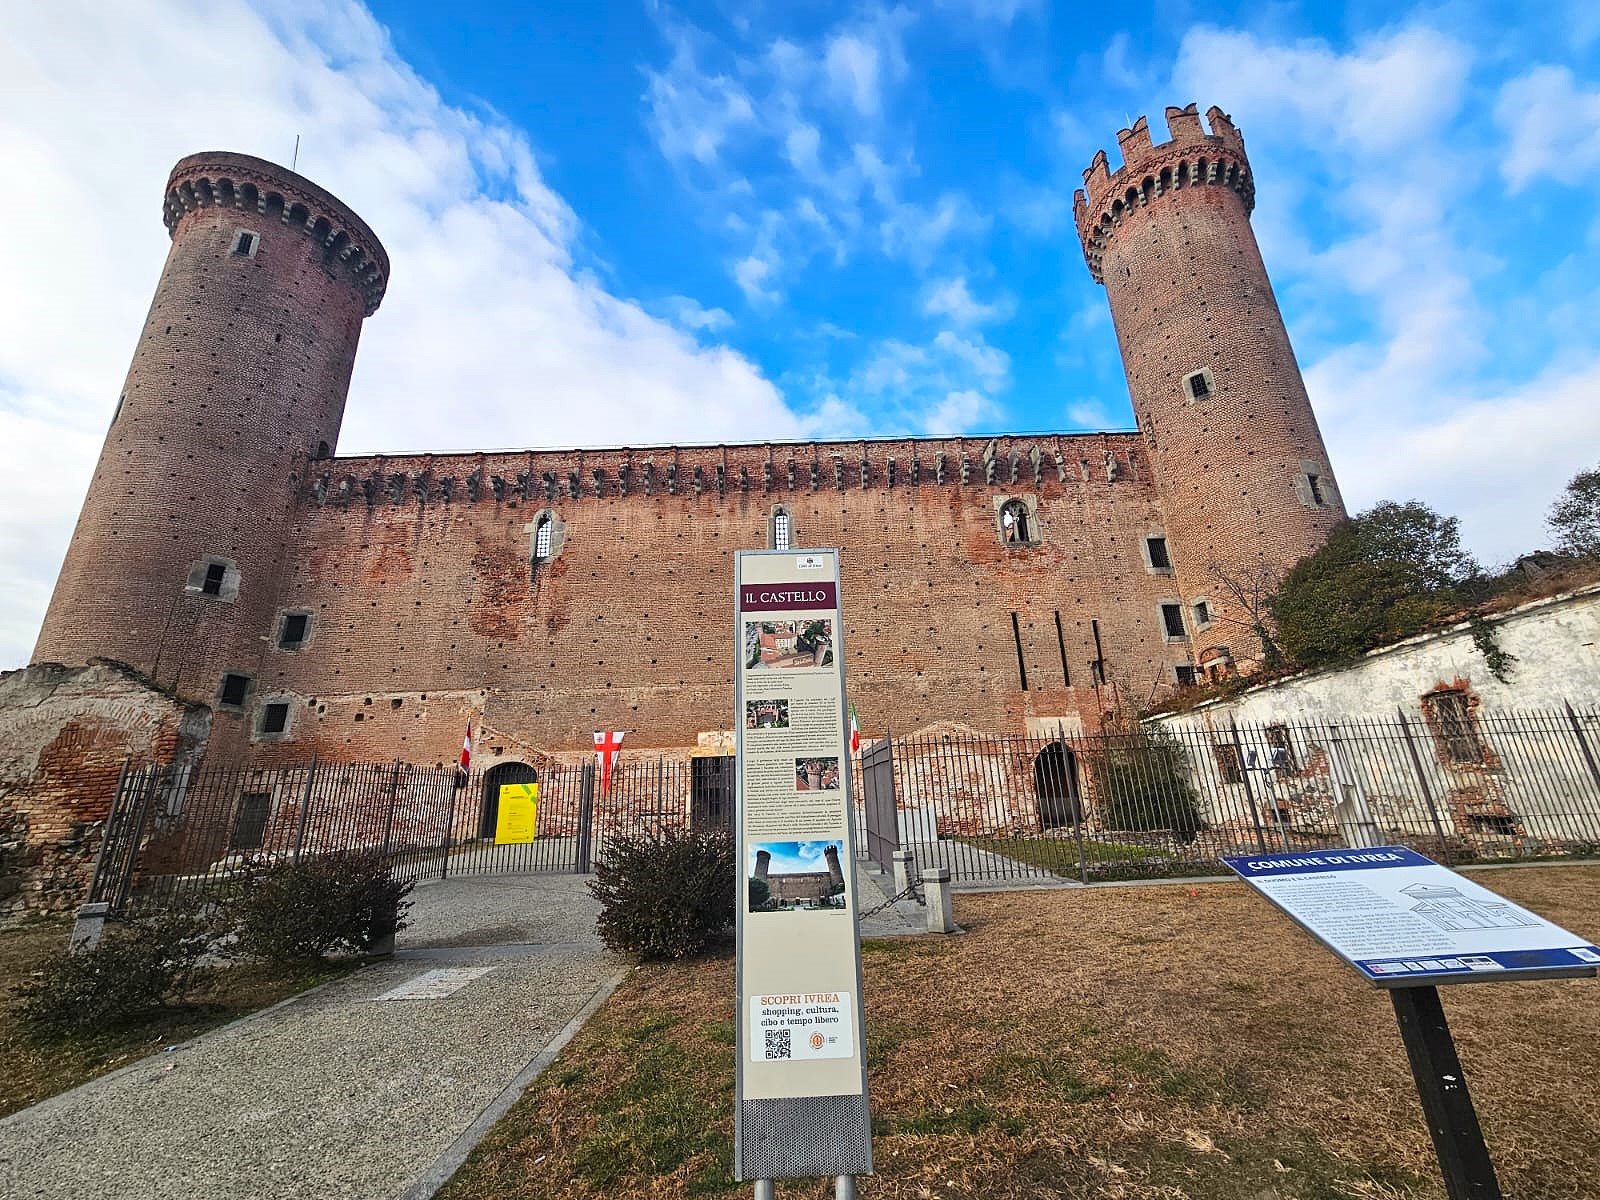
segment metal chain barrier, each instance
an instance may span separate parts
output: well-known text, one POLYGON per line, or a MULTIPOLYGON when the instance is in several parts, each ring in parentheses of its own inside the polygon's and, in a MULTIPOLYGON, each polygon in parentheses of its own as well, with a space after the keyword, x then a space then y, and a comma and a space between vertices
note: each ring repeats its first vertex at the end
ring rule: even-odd
POLYGON ((913 900, 919 904, 927 903, 920 890, 919 881, 912 880, 907 887, 876 906, 858 913, 858 920, 872 916, 890 907, 903 899, 913 900))

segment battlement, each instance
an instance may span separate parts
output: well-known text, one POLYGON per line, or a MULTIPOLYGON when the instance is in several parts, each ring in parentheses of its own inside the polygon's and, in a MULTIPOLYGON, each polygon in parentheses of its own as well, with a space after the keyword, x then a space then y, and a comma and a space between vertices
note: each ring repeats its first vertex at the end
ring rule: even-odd
POLYGON ((1083 176, 1085 186, 1074 194, 1074 215, 1090 271, 1097 282, 1104 282, 1100 266, 1103 249, 1113 232, 1128 215, 1168 193, 1195 186, 1225 186, 1238 194, 1248 213, 1254 206, 1254 186, 1242 137, 1227 114, 1214 105, 1205 113, 1212 132, 1206 133, 1194 102, 1183 108, 1169 106, 1164 113, 1171 139, 1153 145, 1147 119, 1143 116, 1116 135, 1124 164, 1112 173, 1106 153, 1098 150, 1083 176))
POLYGON ((213 151, 187 156, 177 163, 167 181, 162 220, 173 235, 184 214, 214 205, 254 212, 297 228, 321 246, 328 257, 343 262, 364 302, 364 315, 371 316, 382 302, 390 269, 388 257, 377 237, 359 216, 330 193, 304 177, 268 161, 243 154, 213 151))
POLYGON ((303 499, 314 506, 486 503, 533 503, 640 496, 769 495, 876 488, 963 487, 1015 490, 1054 485, 1130 484, 1151 486, 1151 475, 1136 432, 1028 436, 882 439, 832 442, 368 456, 332 459, 307 478, 303 499))

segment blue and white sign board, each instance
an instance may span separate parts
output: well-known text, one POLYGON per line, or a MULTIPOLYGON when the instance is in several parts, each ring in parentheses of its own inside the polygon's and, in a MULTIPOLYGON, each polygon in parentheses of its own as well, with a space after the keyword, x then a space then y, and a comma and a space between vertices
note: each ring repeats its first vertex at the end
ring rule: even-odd
POLYGON ((1381 987, 1401 987, 1487 980, 1593 976, 1600 961, 1599 948, 1404 846, 1223 857, 1224 864, 1364 976, 1381 987))

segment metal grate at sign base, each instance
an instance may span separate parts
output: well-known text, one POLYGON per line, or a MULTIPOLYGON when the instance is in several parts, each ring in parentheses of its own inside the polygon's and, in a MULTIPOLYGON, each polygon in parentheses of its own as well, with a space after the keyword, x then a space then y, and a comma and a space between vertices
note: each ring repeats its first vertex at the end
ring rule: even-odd
POLYGON ((866 1094, 742 1100, 738 1107, 737 1135, 744 1178, 771 1179, 816 1176, 859 1175, 871 1173, 870 1114, 866 1094))

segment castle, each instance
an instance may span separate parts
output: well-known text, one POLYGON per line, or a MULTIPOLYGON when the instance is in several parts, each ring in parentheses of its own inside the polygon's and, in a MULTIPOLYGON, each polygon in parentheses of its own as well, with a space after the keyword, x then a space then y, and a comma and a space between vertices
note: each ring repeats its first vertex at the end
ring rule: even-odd
POLYGON ((197 752, 214 761, 453 761, 470 718, 484 765, 585 750, 595 729, 628 729, 628 747, 686 754, 727 730, 733 679, 731 552, 742 548, 840 547, 850 693, 866 729, 903 732, 951 722, 998 733, 1096 729, 1106 714, 1253 655, 1247 625, 1216 573, 1286 566, 1318 545, 1345 511, 1249 221, 1256 189, 1241 136, 1223 112, 1168 108, 1169 141, 1154 145, 1144 118, 1119 134, 1121 168, 1096 153, 1074 207, 1086 264, 1109 298, 1138 426, 1136 432, 342 457, 334 454, 362 323, 380 310, 391 267, 377 236, 345 204, 307 179, 266 161, 227 152, 190 155, 172 170, 162 210, 172 244, 33 655, 36 665, 108 659, 174 702, 211 713, 197 752))

